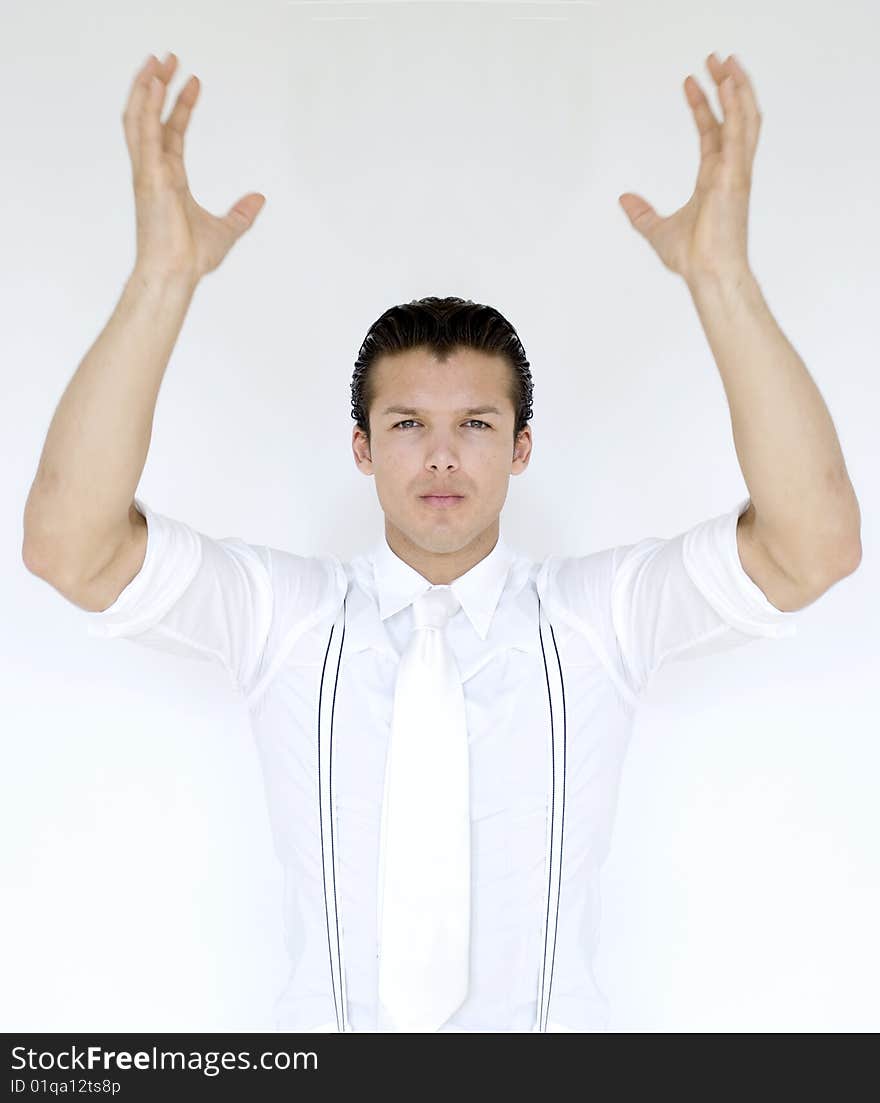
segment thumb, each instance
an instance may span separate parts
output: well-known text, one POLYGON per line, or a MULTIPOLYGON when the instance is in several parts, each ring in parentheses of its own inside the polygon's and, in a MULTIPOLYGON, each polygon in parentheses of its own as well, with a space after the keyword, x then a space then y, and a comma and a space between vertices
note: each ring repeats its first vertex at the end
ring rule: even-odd
POLYGON ((236 238, 240 236, 249 230, 266 201, 266 197, 260 193, 248 193, 236 202, 224 218, 223 221, 232 232, 236 238))
POLYGON ((662 221, 653 207, 640 196, 633 193, 623 193, 619 198, 619 202, 634 228, 646 238, 650 238, 656 225, 662 221))

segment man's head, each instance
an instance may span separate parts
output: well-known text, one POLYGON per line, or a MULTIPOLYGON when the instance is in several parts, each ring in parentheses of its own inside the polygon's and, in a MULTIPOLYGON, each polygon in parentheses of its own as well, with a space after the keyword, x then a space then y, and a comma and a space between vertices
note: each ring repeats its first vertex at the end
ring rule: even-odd
POLYGON ((461 299, 433 297, 390 308, 372 325, 361 347, 352 382, 353 454, 362 473, 375 476, 377 493, 385 516, 385 535, 393 551, 435 584, 451 581, 490 553, 499 536, 499 517, 507 495, 509 477, 525 470, 531 453, 532 379, 524 349, 511 325, 493 308, 461 299), (459 495, 450 507, 425 500, 431 494, 459 495))

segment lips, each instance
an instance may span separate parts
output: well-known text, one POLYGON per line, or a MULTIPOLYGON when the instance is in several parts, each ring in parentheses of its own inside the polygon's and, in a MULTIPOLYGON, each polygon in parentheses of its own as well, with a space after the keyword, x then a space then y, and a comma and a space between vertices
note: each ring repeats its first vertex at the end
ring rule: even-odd
POLYGON ((449 509, 453 508, 465 498, 460 495, 439 495, 434 494, 420 496, 420 500, 424 502, 428 507, 437 510, 449 509))

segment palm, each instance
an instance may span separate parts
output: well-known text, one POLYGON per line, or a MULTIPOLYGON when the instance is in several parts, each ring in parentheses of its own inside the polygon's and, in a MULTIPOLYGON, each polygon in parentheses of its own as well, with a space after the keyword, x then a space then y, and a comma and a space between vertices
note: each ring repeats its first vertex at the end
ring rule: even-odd
POLYGON ((160 112, 167 84, 178 64, 172 53, 167 62, 157 68, 156 75, 163 83, 162 93, 138 120, 126 113, 126 133, 133 165, 138 215, 138 256, 164 258, 165 263, 203 274, 210 272, 219 265, 237 238, 249 228, 266 200, 258 193, 250 193, 241 198, 224 217, 214 216, 195 201, 189 186, 184 161, 184 135, 199 92, 199 78, 191 77, 179 94, 173 110, 165 123, 153 111, 160 112))
POLYGON ((663 219, 641 195, 622 193, 619 200, 635 229, 647 239, 667 268, 687 279, 698 273, 728 271, 748 266, 747 249, 748 204, 751 185, 751 169, 761 120, 748 79, 730 58, 724 66, 710 55, 710 63, 714 61, 713 73, 725 111, 723 126, 715 117, 704 94, 695 80, 689 77, 684 86, 700 134, 701 156, 695 188, 687 202, 673 214, 663 219), (721 86, 722 78, 732 75, 736 86, 731 92, 721 86))
MULTIPOLYGON (((186 205, 187 219, 194 242, 198 271, 205 273, 212 271, 221 263, 234 240, 241 231, 241 224, 248 224, 251 219, 245 219, 244 214, 238 214, 235 207, 232 212, 221 218, 213 215, 195 201, 187 186, 186 193, 186 205), (230 223, 232 217, 242 221, 234 230, 230 223)), ((259 210, 261 202, 253 202, 254 214, 259 210)))
POLYGON ((650 241, 666 268, 680 274, 686 270, 690 244, 696 237, 699 220, 699 203, 696 190, 687 203, 672 215, 661 219, 649 204, 638 196, 627 192, 621 198, 621 202, 634 225, 638 230, 653 218, 650 241))

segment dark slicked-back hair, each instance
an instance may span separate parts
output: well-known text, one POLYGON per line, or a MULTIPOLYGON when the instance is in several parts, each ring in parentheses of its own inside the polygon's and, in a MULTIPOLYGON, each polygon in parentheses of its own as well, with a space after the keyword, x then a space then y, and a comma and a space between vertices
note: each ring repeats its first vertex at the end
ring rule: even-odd
POLYGON ((516 331, 503 315, 492 307, 456 297, 428 297, 390 307, 371 326, 360 348, 351 384, 352 417, 370 442, 369 411, 373 397, 370 367, 379 356, 415 348, 424 348, 435 355, 443 364, 457 348, 471 348, 490 354, 501 354, 511 366, 510 396, 515 412, 513 442, 533 415, 532 400, 533 385, 529 362, 516 331))

